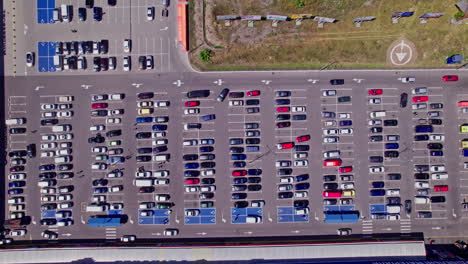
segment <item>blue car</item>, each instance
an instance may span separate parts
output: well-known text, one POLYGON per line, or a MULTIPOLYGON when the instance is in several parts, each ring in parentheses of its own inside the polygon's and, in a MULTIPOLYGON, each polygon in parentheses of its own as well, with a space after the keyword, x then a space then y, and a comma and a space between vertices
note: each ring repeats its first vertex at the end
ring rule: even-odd
POLYGON ((25 186, 25 181, 13 181, 15 182, 10 182, 9 185, 10 188, 21 187, 25 186))
POLYGON ((295 185, 295 189, 298 190, 304 190, 309 189, 310 185, 309 183, 299 183, 295 185))
POLYGON ((22 194, 23 193, 23 189, 9 189, 8 192, 9 196, 10 195, 22 194))
POLYGON ((443 156, 443 151, 430 151, 430 156, 443 156))
POLYGON ((215 114, 210 114, 208 115, 200 116, 199 120, 202 121, 207 121, 214 120, 216 118, 215 114))
POLYGON ((136 119, 136 123, 151 123, 153 119, 151 118, 153 117, 137 117, 136 119))
POLYGON ((246 162, 242 161, 235 161, 237 162, 233 162, 233 167, 240 168, 242 168, 246 166, 246 162))
POLYGON ((385 190, 383 189, 373 189, 371 190, 370 191, 370 196, 384 196, 385 194, 385 190))
POLYGON ((307 174, 301 174, 303 175, 299 175, 294 178, 296 178, 296 182, 304 181, 308 179, 309 179, 309 175, 307 174))
POLYGON ((247 181, 247 178, 234 178, 233 181, 234 184, 242 184, 247 183, 248 179, 247 181))
POLYGON ((262 174, 262 170, 260 169, 249 169, 248 171, 248 175, 260 175, 262 174))
POLYGON ((197 177, 201 174, 200 173, 199 171, 187 170, 188 171, 184 171, 184 176, 187 177, 197 177))
POLYGON ((383 188, 384 186, 384 182, 380 181, 375 181, 377 182, 372 182, 372 188, 383 188))
POLYGON ((167 130, 167 125, 153 125, 152 128, 152 130, 157 131, 163 131, 167 130))
POLYGON ((96 187, 95 189, 94 187, 93 193, 106 193, 108 192, 108 188, 106 187, 96 187))
POLYGON ((339 122, 339 126, 350 126, 352 125, 352 121, 350 120, 343 120, 339 122))
POLYGON ((124 163, 125 159, 124 157, 120 156, 113 156, 108 159, 108 160, 111 164, 124 163))
POLYGON ((386 149, 397 149, 399 148, 399 144, 397 143, 386 143, 385 146, 386 149))
POLYGON ((231 160, 244 160, 246 159, 246 155, 244 154, 231 154, 231 160))
POLYGON ((418 133, 431 133, 433 132, 433 128, 432 125, 417 125, 415 128, 415 132, 418 133))
POLYGON ((99 21, 103 20, 102 19, 103 9, 100 7, 94 7, 93 10, 93 16, 94 20, 99 21))
POLYGON ((202 146, 204 147, 200 147, 199 150, 201 152, 210 152, 214 151, 214 147, 210 146, 202 146))
POLYGON ((198 169, 199 167, 199 163, 186 163, 185 165, 185 169, 198 169))

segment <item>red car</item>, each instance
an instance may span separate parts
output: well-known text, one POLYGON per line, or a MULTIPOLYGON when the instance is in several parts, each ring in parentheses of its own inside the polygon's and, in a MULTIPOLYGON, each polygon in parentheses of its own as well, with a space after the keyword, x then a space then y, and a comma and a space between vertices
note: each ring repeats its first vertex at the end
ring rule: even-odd
POLYGON ((342 196, 341 192, 339 191, 323 191, 323 197, 331 197, 336 198, 334 197, 338 198, 342 196))
POLYGON ((249 96, 258 96, 260 95, 260 91, 258 90, 252 90, 254 91, 250 91, 246 93, 248 97, 249 96))
POLYGON ((283 143, 278 143, 277 145, 277 149, 292 149, 294 146, 295 145, 294 142, 287 142, 283 143))
POLYGON ((346 166, 344 167, 340 167, 339 170, 340 173, 349 173, 353 171, 353 167, 351 166, 346 166))
POLYGON ((304 136, 299 136, 296 138, 296 142, 304 142, 310 140, 311 136, 310 138, 310 135, 302 135, 304 136))
POLYGON ((381 95, 383 94, 383 90, 381 89, 370 89, 368 92, 369 95, 381 95))
POLYGON ((192 179, 187 179, 185 180, 185 184, 199 184, 200 180, 195 178, 190 178, 192 179))
POLYGON ((278 107, 277 110, 277 112, 290 112, 290 107, 278 107))
POLYGON ((436 185, 438 186, 434 186, 434 191, 437 192, 445 192, 449 191, 449 187, 446 185, 436 185))
POLYGON ((200 102, 198 101, 188 101, 186 102, 185 103, 185 107, 195 107, 200 105, 200 102))
POLYGON ((452 81, 458 81, 458 76, 454 75, 445 75, 444 77, 443 75, 443 80, 447 82, 452 81))
POLYGON ((235 170, 232 172, 232 176, 245 176, 247 175, 247 171, 245 170, 235 170))
POLYGON ((108 104, 106 103, 93 103, 92 106, 93 109, 100 109, 107 108, 108 106, 108 104))
POLYGON ((413 102, 416 103, 429 101, 427 100, 429 99, 428 96, 416 96, 414 97, 413 98, 413 102))
POLYGON ((340 166, 342 164, 342 160, 326 160, 323 162, 323 166, 327 167, 331 167, 340 166))

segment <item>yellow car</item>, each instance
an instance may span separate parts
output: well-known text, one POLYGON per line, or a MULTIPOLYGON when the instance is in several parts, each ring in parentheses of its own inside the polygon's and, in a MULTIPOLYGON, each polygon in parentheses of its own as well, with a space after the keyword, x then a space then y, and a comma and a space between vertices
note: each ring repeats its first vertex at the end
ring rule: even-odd
POLYGON ((461 148, 462 148, 465 149, 463 148, 468 148, 468 139, 463 139, 461 142, 461 148))
POLYGON ((460 126, 460 132, 463 133, 468 133, 468 124, 464 124, 460 126))
POLYGON ((346 190, 342 192, 342 196, 345 197, 351 197, 355 196, 356 193, 355 190, 346 190))
POLYGON ((151 108, 141 108, 139 109, 138 110, 138 115, 148 115, 153 113, 153 109, 151 108))

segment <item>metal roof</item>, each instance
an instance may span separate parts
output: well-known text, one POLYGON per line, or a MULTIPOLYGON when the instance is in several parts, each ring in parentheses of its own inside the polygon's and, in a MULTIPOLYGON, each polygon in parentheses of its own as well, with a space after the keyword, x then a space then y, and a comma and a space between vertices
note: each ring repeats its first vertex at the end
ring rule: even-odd
POLYGON ((82 259, 92 259, 96 262, 131 261, 193 261, 197 260, 216 261, 253 260, 251 259, 274 260, 288 259, 347 258, 382 257, 425 257, 424 241, 394 241, 389 242, 345 243, 317 244, 281 245, 251 246, 217 246, 195 247, 139 247, 131 248, 127 247, 105 248, 56 248, 9 250, 0 250, 0 263, 43 263, 70 262, 82 259))

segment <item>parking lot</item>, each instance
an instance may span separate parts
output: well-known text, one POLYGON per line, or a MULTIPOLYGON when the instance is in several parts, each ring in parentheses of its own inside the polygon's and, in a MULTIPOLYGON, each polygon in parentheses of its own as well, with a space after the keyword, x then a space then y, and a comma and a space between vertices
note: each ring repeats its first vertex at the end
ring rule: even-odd
POLYGON ((7 192, 11 191, 5 213, 11 219, 31 216, 31 223, 25 227, 27 232, 13 239, 43 239, 42 232, 46 230, 61 239, 76 238, 104 238, 113 242, 129 234, 139 238, 178 235, 182 237, 317 234, 336 234, 338 228, 351 228, 353 234, 369 235, 388 232, 409 233, 443 225, 468 216, 462 203, 466 197, 466 167, 461 144, 466 135, 461 126, 467 122, 463 110, 454 103, 468 98, 463 92, 441 81, 432 86, 403 83, 395 79, 391 85, 357 84, 347 79, 343 85, 331 85, 327 78, 319 85, 256 85, 248 80, 243 86, 228 84, 219 87, 207 78, 179 88, 172 84, 172 77, 156 82, 150 79, 139 80, 144 84, 137 88, 129 80, 107 77, 81 88, 79 78, 72 81, 78 89, 63 85, 71 79, 38 80, 44 88, 34 89, 37 85, 24 80, 10 81, 21 88, 7 91, 5 108, 7 119, 25 118, 25 124, 10 124, 7 129, 26 127, 26 132, 19 129, 8 135, 8 152, 25 150, 29 144, 36 144, 36 158, 19 153, 8 159, 8 176, 7 192), (120 218, 120 225, 98 226, 89 224, 91 218, 120 218), (332 225, 332 215, 357 215, 358 219, 332 225), (187 92, 209 89, 210 94, 188 98, 187 92), (224 88, 230 89, 223 101, 216 98, 224 88), (402 93, 407 93, 407 106, 400 106, 402 93), (430 121, 432 130, 422 130, 430 121), (457 137, 457 142, 447 141, 450 136, 457 137), (411 212, 407 208, 407 200, 411 201, 411 212), (414 90, 420 86, 427 90, 414 90))

